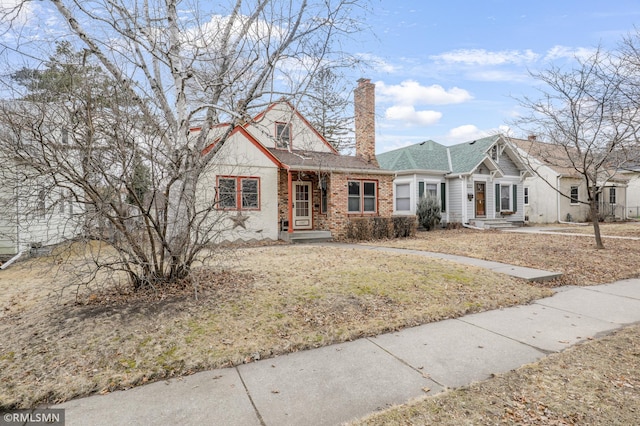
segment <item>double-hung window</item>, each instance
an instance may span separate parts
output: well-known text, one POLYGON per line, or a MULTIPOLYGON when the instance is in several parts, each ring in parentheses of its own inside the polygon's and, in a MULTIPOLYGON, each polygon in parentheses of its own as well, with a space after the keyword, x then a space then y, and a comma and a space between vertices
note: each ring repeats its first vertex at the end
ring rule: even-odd
POLYGON ((609 203, 612 204, 616 204, 616 188, 612 187, 610 188, 609 189, 609 203))
POLYGON ((517 185, 505 184, 495 184, 495 202, 496 212, 516 212, 518 207, 518 196, 517 185))
POLYGON ((410 196, 410 183, 403 183, 401 184, 396 184, 396 211, 411 211, 410 201, 411 197, 410 196))
POLYGON ((290 145, 291 141, 291 125, 287 123, 276 123, 276 147, 279 148, 288 149, 290 145))
POLYGON ((377 190, 375 181, 351 180, 348 183, 348 213, 375 213, 377 209, 377 190))
POLYGON ((228 210, 259 210, 259 178, 253 177, 218 177, 218 208, 228 210))
POLYGON ((570 191, 570 204, 578 204, 579 202, 579 187, 577 186, 571 186, 570 191))

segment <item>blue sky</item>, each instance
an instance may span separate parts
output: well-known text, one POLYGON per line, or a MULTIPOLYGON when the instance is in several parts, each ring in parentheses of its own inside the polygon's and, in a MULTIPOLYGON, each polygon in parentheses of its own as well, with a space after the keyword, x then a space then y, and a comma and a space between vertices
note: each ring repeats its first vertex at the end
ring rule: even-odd
MULTIPOLYGON (((607 49, 615 48, 623 36, 635 31, 635 26, 640 26, 640 0, 564 0, 527 2, 514 0, 493 0, 473 1, 451 0, 414 1, 392 0, 371 0, 372 12, 368 18, 369 32, 357 35, 353 41, 352 51, 374 65, 362 72, 376 84, 377 152, 383 152, 429 139, 448 145, 473 139, 500 131, 519 113, 516 98, 535 94, 535 82, 527 72, 543 69, 550 63, 567 64, 574 56, 587 54, 599 45, 607 49)), ((513 128, 513 136, 523 136, 513 128)))

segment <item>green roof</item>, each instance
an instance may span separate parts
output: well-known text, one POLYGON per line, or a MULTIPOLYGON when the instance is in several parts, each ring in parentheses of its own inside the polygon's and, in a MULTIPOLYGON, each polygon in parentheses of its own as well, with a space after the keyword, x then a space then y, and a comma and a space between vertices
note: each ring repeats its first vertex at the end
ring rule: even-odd
POLYGON ((376 157, 381 168, 398 171, 407 170, 428 170, 448 172, 449 168, 448 156, 446 147, 432 140, 428 140, 423 142, 377 155, 376 157))
POLYGON ((455 174, 468 173, 474 170, 483 160, 486 156, 489 149, 500 137, 498 134, 480 139, 455 145, 450 147, 450 151, 452 163, 452 168, 451 173, 455 174))
POLYGON ((411 170, 418 170, 441 171, 445 173, 459 174, 470 173, 484 160, 490 147, 499 139, 501 135, 495 135, 476 140, 447 147, 431 140, 377 155, 378 162, 381 168, 398 171, 411 170), (449 162, 449 155, 451 160, 451 166, 449 162))

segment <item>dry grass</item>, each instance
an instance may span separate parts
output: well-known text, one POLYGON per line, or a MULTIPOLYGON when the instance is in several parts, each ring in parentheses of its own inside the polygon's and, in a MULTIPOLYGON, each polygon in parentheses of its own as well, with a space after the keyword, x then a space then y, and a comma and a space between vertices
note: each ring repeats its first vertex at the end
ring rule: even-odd
POLYGON ((562 353, 551 355, 537 363, 529 365, 489 380, 391 409, 354 423, 353 425, 452 425, 471 424, 476 425, 499 424, 552 425, 636 425, 640 416, 640 326, 635 325, 613 335, 570 348, 562 353))
POLYGON ((46 259, 36 259, 15 265, 0 274, 0 408, 32 407, 40 403, 60 402, 78 396, 127 388, 162 378, 187 374, 200 370, 237 364, 282 353, 344 341, 409 326, 504 306, 525 303, 549 294, 547 290, 477 268, 415 256, 321 247, 275 246, 232 251, 218 269, 202 268, 195 274, 199 298, 194 300, 192 287, 175 286, 160 294, 129 295, 110 292, 107 284, 100 292, 84 293, 78 304, 69 292, 59 298, 56 293, 65 283, 65 275, 54 276, 46 259))
MULTIPOLYGON (((395 247, 453 254, 558 272, 562 272, 564 276, 551 285, 595 285, 640 276, 640 240, 605 239, 605 250, 595 250, 594 239, 583 236, 529 234, 492 231, 477 231, 464 229, 462 230, 423 232, 413 239, 386 241, 377 244, 395 247)), ((630 224, 604 224, 603 233, 615 233, 622 235, 636 234, 640 232, 640 222, 630 224)), ((579 227, 584 230, 589 228, 579 227)))

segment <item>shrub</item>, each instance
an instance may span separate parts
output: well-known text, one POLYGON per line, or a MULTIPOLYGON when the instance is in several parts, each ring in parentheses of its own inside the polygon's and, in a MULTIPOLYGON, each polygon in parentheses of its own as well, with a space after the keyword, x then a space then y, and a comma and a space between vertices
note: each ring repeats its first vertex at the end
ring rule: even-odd
POLYGON ((381 239, 410 237, 415 235, 417 226, 415 216, 397 216, 392 218, 376 217, 353 218, 349 220, 346 229, 346 238, 352 240, 368 240, 381 239))
POLYGON ((439 224, 441 219, 441 214, 439 202, 436 198, 428 195, 425 197, 421 197, 417 206, 417 211, 418 221, 421 226, 428 231, 435 228, 435 226, 439 224))

